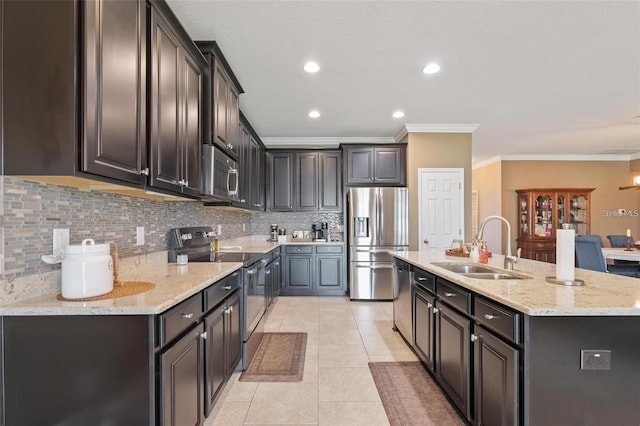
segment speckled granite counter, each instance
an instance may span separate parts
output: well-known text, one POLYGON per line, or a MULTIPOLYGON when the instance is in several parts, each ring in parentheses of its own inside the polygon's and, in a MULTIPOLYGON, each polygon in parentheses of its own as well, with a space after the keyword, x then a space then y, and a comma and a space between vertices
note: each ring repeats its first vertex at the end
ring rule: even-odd
MULTIPOLYGON (((575 278, 585 280, 585 286, 575 287, 552 284, 545 281, 546 276, 555 276, 555 264, 519 259, 514 271, 528 276, 532 279, 490 280, 468 278, 434 265, 431 262, 468 262, 468 259, 446 256, 442 253, 420 252, 394 252, 394 256, 451 281, 484 296, 531 316, 640 316, 640 279, 602 273, 581 269, 575 269, 575 278)), ((504 256, 495 254, 489 261, 489 266, 502 268, 504 256)))
POLYGON ((159 264, 140 265, 136 268, 121 275, 121 281, 147 281, 155 284, 155 288, 144 293, 120 298, 97 301, 58 301, 55 293, 0 306, 0 315, 5 316, 66 315, 140 315, 157 314, 164 311, 243 266, 240 262, 225 263, 193 263, 183 266, 166 263, 159 264))
MULTIPOLYGON (((160 313, 234 271, 242 267, 242 263, 190 263, 185 267, 167 263, 167 252, 159 252, 151 255, 121 260, 120 281, 145 281, 154 283, 156 287, 148 292, 121 298, 90 302, 70 301, 58 301, 55 296, 60 290, 60 271, 23 278, 25 295, 10 297, 5 294, 0 304, 0 316, 37 315, 121 315, 152 314, 160 313)), ((289 241, 281 243, 270 242, 266 235, 257 235, 219 241, 221 251, 249 252, 254 253, 267 253, 278 246, 294 244, 329 245, 343 245, 345 242, 299 242, 289 241)), ((21 287, 6 282, 5 287, 21 287)), ((13 288, 6 293, 23 291, 13 288)))

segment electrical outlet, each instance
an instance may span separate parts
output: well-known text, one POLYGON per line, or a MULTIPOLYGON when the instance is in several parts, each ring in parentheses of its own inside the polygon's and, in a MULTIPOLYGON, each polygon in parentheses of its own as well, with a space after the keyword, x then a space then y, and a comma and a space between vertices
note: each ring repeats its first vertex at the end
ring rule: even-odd
POLYGON ((69 229, 53 229, 53 254, 64 254, 64 249, 69 243, 69 229))
POLYGON ((581 350, 581 370, 611 370, 611 350, 581 350))
POLYGON ((244 223, 242 223, 242 231, 243 233, 246 232, 246 224, 244 223))
POLYGON ((144 227, 143 226, 140 226, 136 227, 136 244, 137 246, 144 245, 145 243, 144 227))
POLYGON ((217 235, 220 236, 222 231, 222 228, 220 224, 218 224, 217 227, 217 235))

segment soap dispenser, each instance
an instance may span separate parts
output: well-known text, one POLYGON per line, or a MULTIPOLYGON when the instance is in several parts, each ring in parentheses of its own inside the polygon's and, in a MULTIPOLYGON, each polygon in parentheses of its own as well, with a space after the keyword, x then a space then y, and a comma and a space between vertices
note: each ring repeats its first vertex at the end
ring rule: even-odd
POLYGON ((474 262, 478 262, 480 257, 479 252, 478 241, 474 239, 472 243, 472 247, 469 255, 470 261, 474 262))

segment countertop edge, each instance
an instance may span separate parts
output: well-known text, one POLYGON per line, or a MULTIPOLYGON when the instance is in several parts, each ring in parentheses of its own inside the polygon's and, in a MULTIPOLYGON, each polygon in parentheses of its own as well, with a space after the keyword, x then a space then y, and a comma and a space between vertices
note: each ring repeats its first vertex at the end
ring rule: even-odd
MULTIPOLYGON (((640 280, 635 278, 613 277, 609 274, 584 270, 576 268, 576 278, 590 278, 597 277, 604 282, 616 279, 623 280, 628 283, 637 284, 636 298, 615 287, 600 283, 588 282, 586 287, 572 287, 553 284, 544 281, 544 276, 554 276, 555 265, 542 262, 527 260, 526 265, 530 270, 516 269, 514 272, 531 276, 528 280, 484 280, 469 278, 431 264, 435 262, 469 262, 468 259, 447 257, 436 255, 429 261, 416 260, 417 252, 390 252, 394 257, 441 277, 477 294, 502 304, 530 316, 640 316, 640 280), (607 305, 603 301, 602 305, 586 306, 562 306, 549 303, 518 300, 513 297, 509 297, 492 290, 502 285, 501 291, 506 285, 519 291, 528 286, 532 292, 553 293, 556 298, 556 303, 564 297, 571 301, 578 298, 581 292, 589 291, 595 294, 591 297, 613 298, 626 301, 628 305, 607 305), (637 283, 632 282, 637 279, 637 283), (532 285, 537 287, 532 289, 532 285)), ((504 257, 496 254, 488 266, 500 268, 504 257)))

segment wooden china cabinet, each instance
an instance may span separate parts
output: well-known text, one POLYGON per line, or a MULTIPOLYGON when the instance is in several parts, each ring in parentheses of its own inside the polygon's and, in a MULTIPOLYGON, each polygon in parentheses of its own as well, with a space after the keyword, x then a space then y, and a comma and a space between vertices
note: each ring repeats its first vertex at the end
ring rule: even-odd
POLYGON ((591 210, 590 203, 590 195, 594 188, 534 188, 517 190, 518 198, 517 204, 518 220, 517 246, 521 249, 521 257, 534 260, 555 263, 556 239, 556 229, 562 229, 562 224, 571 224, 575 230, 577 235, 590 233, 591 210))

